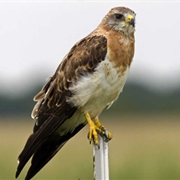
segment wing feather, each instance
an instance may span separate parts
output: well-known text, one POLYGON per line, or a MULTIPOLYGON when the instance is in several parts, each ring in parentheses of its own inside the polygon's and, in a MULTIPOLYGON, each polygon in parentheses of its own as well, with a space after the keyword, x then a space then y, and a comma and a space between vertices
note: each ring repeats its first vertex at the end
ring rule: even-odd
POLYGON ((75 85, 81 77, 94 72, 97 66, 100 62, 104 60, 107 52, 107 41, 106 37, 102 36, 94 35, 89 35, 73 46, 73 47, 61 63, 57 69, 54 75, 34 98, 37 102, 32 112, 32 116, 36 121, 34 127, 33 132, 30 136, 23 150, 18 158, 19 162, 16 174, 16 177, 18 177, 23 168, 29 159, 33 156, 32 165, 31 164, 32 174, 30 169, 28 176, 34 176, 54 155, 64 143, 81 129, 76 127, 74 129, 79 130, 75 133, 71 132, 71 136, 64 135, 64 138, 62 138, 52 146, 48 148, 50 148, 47 152, 43 154, 42 150, 44 146, 51 143, 53 135, 62 124, 73 115, 77 108, 74 104, 70 104, 65 100, 69 97, 73 96, 73 93, 69 89, 69 87, 75 85), (38 157, 42 152, 42 156, 39 160, 38 157), (39 165, 36 170, 36 161, 39 165))

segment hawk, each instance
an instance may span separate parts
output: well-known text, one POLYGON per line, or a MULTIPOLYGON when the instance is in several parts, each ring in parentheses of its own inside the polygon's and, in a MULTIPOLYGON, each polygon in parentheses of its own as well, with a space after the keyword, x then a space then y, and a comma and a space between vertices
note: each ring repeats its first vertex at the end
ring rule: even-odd
POLYGON ((105 133, 106 130, 99 120, 98 117, 106 107, 110 107, 122 91, 125 84, 134 53, 135 12, 128 8, 124 7, 115 7, 109 11, 95 30, 87 36, 75 44, 61 62, 55 73, 41 90, 33 99, 37 102, 32 112, 32 118, 36 120, 33 130, 33 132, 28 139, 24 148, 18 158, 18 166, 16 174, 16 178, 17 178, 27 162, 32 156, 31 165, 26 176, 25 180, 31 179, 63 146, 66 142, 83 128, 88 123, 90 130, 88 135, 89 141, 93 140, 95 144, 98 144, 98 134, 105 136, 109 141, 112 137, 111 133, 105 133))

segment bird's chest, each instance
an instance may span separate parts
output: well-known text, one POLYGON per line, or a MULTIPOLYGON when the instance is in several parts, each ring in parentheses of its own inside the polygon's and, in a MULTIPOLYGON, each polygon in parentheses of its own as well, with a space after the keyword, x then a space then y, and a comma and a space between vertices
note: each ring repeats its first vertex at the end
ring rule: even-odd
POLYGON ((128 72, 128 67, 125 71, 122 67, 115 67, 113 63, 107 58, 99 64, 95 70, 95 72, 86 76, 83 76, 79 82, 73 87, 71 89, 75 95, 71 98, 71 102, 82 109, 82 111, 90 113, 92 117, 94 116, 98 116, 106 106, 110 106, 117 98, 119 94, 122 90, 126 81, 128 72))
POLYGON ((95 74, 94 73, 96 80, 97 83, 95 93, 98 97, 102 97, 102 101, 108 104, 112 102, 115 98, 116 99, 124 84, 126 80, 127 75, 122 68, 123 67, 115 67, 113 63, 108 60, 110 59, 106 58, 107 59, 98 66, 100 67, 97 67, 95 74))
POLYGON ((93 104, 96 109, 97 107, 97 110, 101 111, 106 107, 111 105, 118 97, 123 88, 126 81, 128 72, 128 67, 125 71, 123 68, 124 67, 115 67, 114 64, 107 59, 105 61, 100 64, 100 65, 96 70, 95 75, 94 73, 96 79, 95 82, 96 83, 95 88, 93 91, 93 94, 90 99, 91 104, 93 104))

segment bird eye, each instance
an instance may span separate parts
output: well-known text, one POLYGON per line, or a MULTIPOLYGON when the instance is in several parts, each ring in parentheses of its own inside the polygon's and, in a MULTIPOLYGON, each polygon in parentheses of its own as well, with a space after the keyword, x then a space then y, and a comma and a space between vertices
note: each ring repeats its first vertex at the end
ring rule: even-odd
POLYGON ((123 16, 123 14, 115 14, 115 18, 117 19, 121 19, 123 16))

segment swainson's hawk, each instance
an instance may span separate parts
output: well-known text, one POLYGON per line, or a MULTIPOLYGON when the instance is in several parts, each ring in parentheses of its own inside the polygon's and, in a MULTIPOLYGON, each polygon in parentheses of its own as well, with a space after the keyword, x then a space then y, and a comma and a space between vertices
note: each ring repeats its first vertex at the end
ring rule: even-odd
MULTIPOLYGON (((50 79, 49 81, 35 97, 34 99, 37 103, 34 108, 32 113, 32 117, 36 122, 34 126, 33 132, 30 136, 23 150, 18 158, 18 163, 19 162, 16 174, 16 178, 17 178, 25 165, 32 156, 31 166, 28 171, 27 175, 25 179, 28 180, 32 178, 63 146, 66 142, 83 128, 88 123, 90 127, 90 131, 88 136, 90 141, 94 141, 96 145, 98 142, 97 133, 105 137, 105 129, 99 122, 98 117, 106 107, 110 107, 122 91, 127 78, 128 73, 134 53, 135 14, 131 9, 123 7, 117 7, 110 10, 108 14, 104 17, 98 27, 90 34, 75 44, 60 64, 55 73, 50 79)), ((106 139, 111 139, 112 136, 109 132, 106 139)))

